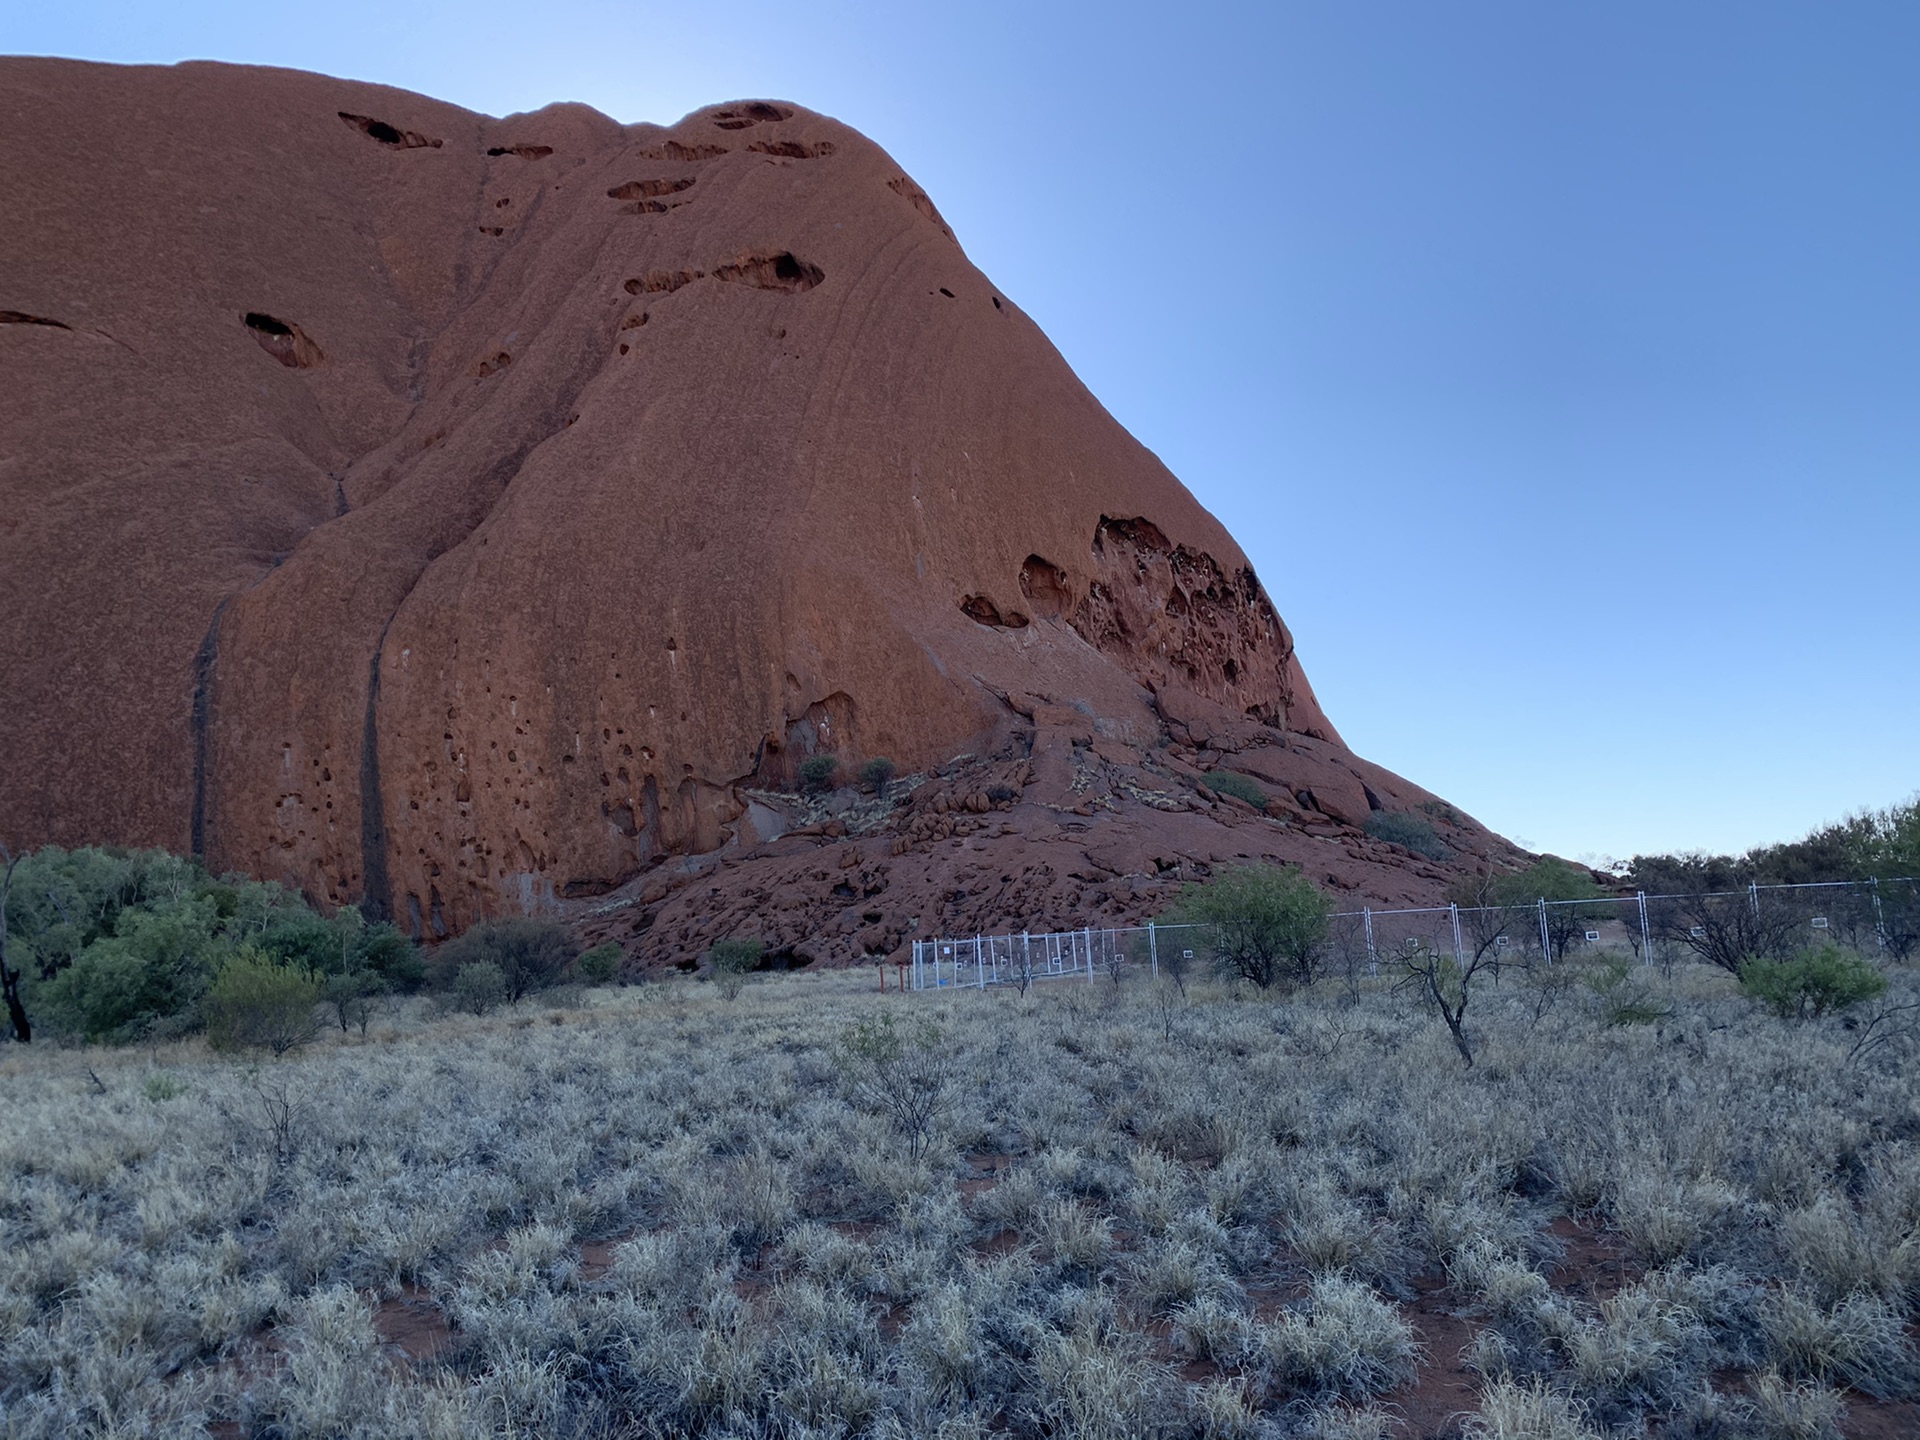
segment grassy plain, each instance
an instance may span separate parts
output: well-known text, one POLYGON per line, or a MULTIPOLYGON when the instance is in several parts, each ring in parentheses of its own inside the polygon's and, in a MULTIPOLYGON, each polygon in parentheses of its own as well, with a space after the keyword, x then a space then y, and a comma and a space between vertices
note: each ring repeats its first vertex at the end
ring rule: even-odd
MULTIPOLYGON (((420 1000, 277 1063, 235 1064, 191 1041, 135 1050, 8 1048, 0 1068, 0 1423, 8 1436, 1169 1436, 1801 1437, 1920 1434, 1913 1324, 1920 1295, 1920 1104, 1913 1043, 1897 1022, 1777 1021, 1716 972, 1686 967, 1587 984, 1510 974, 1472 1003, 1476 1066, 1465 1068, 1442 1026, 1382 979, 1288 999, 1206 984, 1052 982, 1031 992, 875 993, 873 972, 766 977, 732 1001, 692 981, 566 994, 482 1017, 435 1014, 420 1000), (900 1107, 903 1085, 936 1102, 900 1107)), ((1920 997, 1904 970, 1875 1010, 1920 997)))

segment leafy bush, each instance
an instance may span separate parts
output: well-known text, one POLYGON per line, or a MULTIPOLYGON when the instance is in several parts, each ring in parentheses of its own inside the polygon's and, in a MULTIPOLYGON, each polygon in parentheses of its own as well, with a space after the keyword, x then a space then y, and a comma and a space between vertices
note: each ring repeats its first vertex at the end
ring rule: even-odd
POLYGON ((554 986, 577 953, 570 932, 555 922, 524 917, 481 922, 440 948, 433 959, 435 968, 447 984, 453 982, 464 968, 475 963, 492 963, 501 973, 505 1001, 516 1004, 528 994, 554 986))
POLYGON ((1313 980, 1330 922, 1332 903, 1297 867, 1250 866, 1228 867, 1204 883, 1188 887, 1163 922, 1210 926, 1216 962, 1224 972, 1250 981, 1261 988, 1309 984, 1313 980))
POLYGON ((1440 838, 1431 823, 1422 816, 1407 812, 1380 810, 1370 813, 1364 825, 1365 832, 1376 839, 1399 845, 1416 854, 1437 861, 1449 858, 1452 852, 1440 838))
POLYGON ((617 942, 607 942, 586 951, 575 962, 575 968, 582 979, 593 985, 603 985, 612 980, 618 971, 625 953, 617 942))
POLYGON ((765 949, 763 942, 755 939, 729 939, 717 942, 709 949, 707 957, 712 974, 726 999, 736 999, 744 984, 745 976, 758 968, 765 949))
POLYGON ((822 793, 832 788, 838 771, 838 761, 833 755, 814 755, 803 761, 798 769, 803 791, 812 794, 822 793))
POLYGON ((215 880, 195 861, 161 852, 45 847, 19 860, 6 900, 9 968, 23 970, 26 1005, 49 1032, 116 1042, 186 1031, 200 1023, 199 1004, 223 964, 243 944, 274 960, 322 976, 372 974, 380 983, 346 988, 412 990, 424 971, 412 942, 388 923, 367 924, 352 906, 324 918, 284 886, 232 876, 215 880))
POLYGON ((212 902, 198 899, 179 902, 160 913, 128 907, 118 910, 112 934, 86 945, 77 958, 35 987, 32 998, 50 1030, 95 1041, 126 1042, 144 1037, 160 1022, 191 1017, 217 969, 232 952, 230 944, 217 932, 218 918, 212 902))
POLYGON ((1765 1005, 1782 1019, 1809 1019, 1844 1010, 1885 993, 1889 982, 1872 965, 1830 943, 1784 960, 1752 959, 1740 969, 1739 981, 1742 992, 1765 1005))
POLYGON ((1263 811, 1271 799, 1266 791, 1250 777, 1230 770, 1217 769, 1207 772, 1204 783, 1217 794, 1231 797, 1263 811))
POLYGON ((280 962, 264 951, 250 948, 240 950, 225 962, 210 988, 205 1002, 208 1042, 215 1050, 262 1049, 279 1056, 312 1040, 320 1028, 316 1013, 321 996, 321 984, 310 971, 280 962))
POLYGON ((861 770, 861 780, 880 798, 885 798, 889 787, 896 773, 895 761, 881 755, 868 760, 861 770))
POLYGON ((451 983, 451 998, 456 1007, 473 1015, 483 1015, 496 1008, 508 999, 508 979, 501 966, 489 960, 473 960, 459 967, 451 983))

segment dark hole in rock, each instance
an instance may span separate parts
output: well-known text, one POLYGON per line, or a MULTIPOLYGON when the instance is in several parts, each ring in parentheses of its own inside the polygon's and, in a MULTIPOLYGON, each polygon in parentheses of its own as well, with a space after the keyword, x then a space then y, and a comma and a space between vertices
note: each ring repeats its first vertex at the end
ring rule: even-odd
POLYGON ((426 137, 418 132, 404 130, 376 118, 342 111, 337 112, 342 121, 378 143, 393 148, 405 149, 422 148, 441 148, 443 140, 426 137))
POLYGON ((1020 582, 1022 593, 1034 605, 1035 613, 1045 616, 1065 615, 1071 607, 1071 596, 1066 572, 1041 556, 1031 554, 1021 567, 1020 582))
POLYGON ((752 256, 717 267, 711 273, 714 278, 731 283, 739 283, 758 288, 796 293, 815 288, 825 277, 820 267, 800 260, 788 251, 773 256, 752 256))
POLYGON ((978 623, 990 626, 1016 629, 1025 627, 1029 622, 1028 617, 1017 611, 1008 611, 1003 614, 991 599, 982 595, 968 595, 959 603, 962 611, 978 623))
POLYGON ((717 127, 727 130, 744 129, 756 124, 782 121, 791 117, 791 110, 760 102, 753 102, 742 106, 715 112, 714 121, 717 127))
POLYGON ((1002 303, 999 297, 992 297, 992 302, 997 310, 1002 309, 1002 303))
POLYGON ((745 147, 750 151, 785 158, 800 159, 827 158, 836 153, 836 147, 830 140, 810 144, 794 141, 757 141, 745 147))
POLYGON ((631 200, 647 198, 658 198, 688 189, 696 183, 695 177, 683 177, 671 179, 660 178, 630 181, 607 190, 608 197, 618 200, 631 200))
POLYGON ((12 310, 0 310, 0 324, 30 325, 71 330, 70 326, 60 321, 12 310))
POLYGON ((951 299, 956 298, 954 292, 944 287, 940 287, 939 293, 951 299))
POLYGON ((840 898, 853 898, 857 893, 854 887, 849 883, 842 881, 833 886, 832 894, 840 898))
POLYGON ((688 146, 675 141, 667 141, 660 145, 646 148, 636 152, 641 159, 668 160, 686 163, 718 158, 729 153, 728 147, 708 144, 688 146))
POLYGON ((502 350, 476 364, 468 374, 473 378, 485 378, 507 368, 513 361, 510 353, 502 350))
POLYGON ((518 144, 510 146, 498 146, 489 148, 486 153, 490 157, 499 157, 509 155, 528 160, 535 160, 543 158, 553 153, 553 147, 544 145, 530 144, 518 144))
POLYGON ((287 368, 310 368, 324 361, 324 353, 296 324, 284 321, 264 312, 245 312, 243 321, 263 350, 287 368))

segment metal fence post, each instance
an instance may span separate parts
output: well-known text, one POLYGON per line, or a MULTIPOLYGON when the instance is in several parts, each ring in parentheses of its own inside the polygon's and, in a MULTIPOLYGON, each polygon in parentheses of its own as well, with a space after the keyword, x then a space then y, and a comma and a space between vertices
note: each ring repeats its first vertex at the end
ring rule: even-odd
POLYGON ((1637 898, 1642 945, 1643 964, 1651 965, 1652 961, 1648 917, 1647 899, 1644 891, 1637 891, 1637 898))
POLYGON ((1370 976, 1377 977, 1378 973, 1377 955, 1375 949, 1371 907, 1363 907, 1363 918, 1365 941, 1368 958, 1370 976))
POLYGON ((1449 908, 1454 947, 1457 965, 1464 972, 1466 963, 1457 902, 1450 902, 1449 908))
POLYGON ((1879 881, 1878 877, 1869 877, 1870 893, 1875 922, 1876 938, 1882 949, 1887 949, 1886 930, 1880 896, 1879 881))
POLYGON ((1547 911, 1547 902, 1541 896, 1538 900, 1538 912, 1540 933, 1544 960, 1546 964, 1552 964, 1552 956, 1547 911))
POLYGON ((1157 979, 1158 972, 1157 965, 1157 940, 1154 922, 1149 921, 1147 928, 1149 937, 1150 959, 1153 977, 1157 979))
POLYGON ((1759 915, 1758 884, 1756 879, 1750 883, 1749 889, 1750 895, 1750 902, 1753 916, 1757 920, 1759 915))
POLYGON ((1094 974, 1092 936, 1091 927, 1087 927, 1083 930, 1084 946, 1084 955, 1089 983, 1093 982, 1094 974))

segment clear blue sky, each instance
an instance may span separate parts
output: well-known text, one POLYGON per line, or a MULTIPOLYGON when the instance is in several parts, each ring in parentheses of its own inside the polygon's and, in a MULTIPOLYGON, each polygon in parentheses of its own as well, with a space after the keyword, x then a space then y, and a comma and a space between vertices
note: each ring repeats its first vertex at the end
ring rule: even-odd
POLYGON ((549 3, 66 4, 0 11, 0 50, 146 63, 201 58, 293 66, 407 87, 496 115, 576 99, 624 120, 664 121, 723 98, 784 97, 838 116, 885 145, 933 195, 975 261, 1039 321, 1094 392, 1234 530, 1290 624, 1327 709, 1355 747, 1531 844, 1582 857, 1680 847, 1744 848, 1920 787, 1920 13, 1911 0, 1554 3, 1402 0, 1245 4, 549 3))

